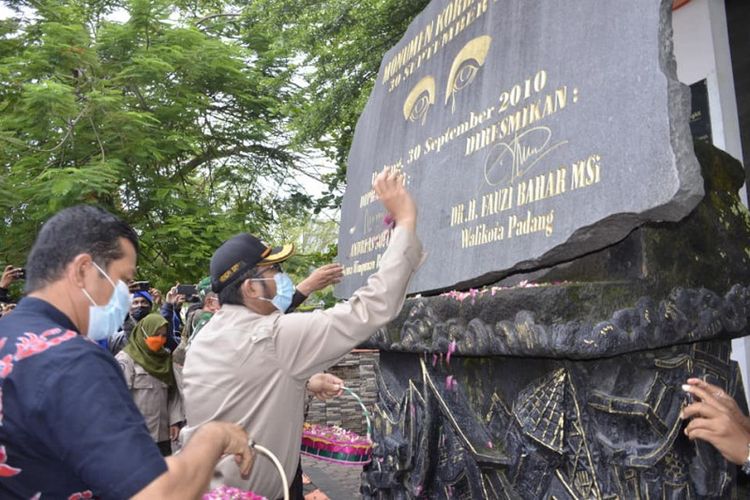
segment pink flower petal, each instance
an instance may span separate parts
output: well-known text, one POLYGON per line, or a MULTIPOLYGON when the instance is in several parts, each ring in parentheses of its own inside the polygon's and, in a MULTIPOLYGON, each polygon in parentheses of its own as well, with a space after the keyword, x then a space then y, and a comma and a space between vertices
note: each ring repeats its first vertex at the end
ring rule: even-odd
POLYGON ((450 342, 447 353, 446 357, 446 361, 447 365, 450 365, 450 359, 452 355, 456 350, 457 345, 455 340, 454 340, 450 342))

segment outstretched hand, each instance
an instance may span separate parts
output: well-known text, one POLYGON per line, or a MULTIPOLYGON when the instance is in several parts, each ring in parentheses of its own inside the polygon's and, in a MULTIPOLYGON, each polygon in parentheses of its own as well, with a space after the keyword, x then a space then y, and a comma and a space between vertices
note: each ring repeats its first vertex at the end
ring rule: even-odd
POLYGON ((416 227, 416 222, 417 210, 416 205, 412 197, 404 186, 405 182, 403 173, 391 170, 385 169, 375 178, 373 187, 381 203, 394 219, 397 226, 402 226, 413 231, 416 227))
POLYGON ((163 304, 163 300, 161 292, 157 289, 155 288, 151 288, 149 289, 149 293, 153 298, 155 307, 159 307, 163 304))
POLYGON ((250 447, 248 434, 245 429, 236 424, 224 422, 219 422, 215 421, 205 425, 211 425, 218 426, 223 434, 223 455, 233 455, 243 477, 248 478, 253 465, 255 457, 255 453, 254 449, 250 447))
POLYGON ((343 277, 343 266, 338 263, 332 263, 320 267, 316 269, 305 279, 296 286, 297 290, 307 296, 332 284, 339 283, 343 277))
POLYGON ((175 306, 180 307, 185 301, 185 296, 178 293, 178 289, 179 283, 178 283, 169 290, 166 297, 166 302, 175 306))
POLYGON ((4 288, 7 289, 19 276, 19 269, 15 268, 11 265, 5 266, 5 268, 0 279, 0 288, 4 288))
POLYGON ((341 394, 344 383, 340 378, 328 373, 319 373, 312 376, 308 381, 307 386, 307 390, 317 398, 322 401, 332 398, 341 394))

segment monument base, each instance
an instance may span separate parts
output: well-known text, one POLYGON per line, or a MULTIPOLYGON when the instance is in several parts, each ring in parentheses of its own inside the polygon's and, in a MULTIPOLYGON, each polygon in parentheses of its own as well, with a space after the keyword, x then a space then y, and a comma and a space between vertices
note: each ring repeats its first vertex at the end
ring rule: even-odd
POLYGON ((639 228, 616 245, 560 265, 507 279, 494 287, 408 300, 399 318, 373 336, 368 344, 381 350, 374 432, 374 458, 363 474, 364 498, 653 499, 750 498, 743 476, 708 443, 688 440, 682 432, 686 424, 678 417, 686 399, 681 387, 689 377, 700 377, 727 390, 748 413, 738 366, 729 359, 731 338, 747 335, 750 318, 750 216, 735 194, 743 184, 740 164, 712 147, 695 144, 705 182, 706 196, 690 215, 678 223, 652 223, 639 228), (528 279, 546 283, 529 286, 528 279))
POLYGON ((737 365, 729 360, 730 346, 728 340, 688 344, 594 360, 566 360, 508 357, 437 357, 406 353, 382 352, 378 381, 380 397, 376 412, 374 437, 377 443, 372 464, 365 469, 363 490, 364 498, 410 498, 555 499, 746 498, 750 491, 737 488, 737 467, 726 462, 710 444, 689 441, 682 432, 684 424, 678 416, 685 399, 680 387, 691 376, 703 377, 745 402, 737 365))

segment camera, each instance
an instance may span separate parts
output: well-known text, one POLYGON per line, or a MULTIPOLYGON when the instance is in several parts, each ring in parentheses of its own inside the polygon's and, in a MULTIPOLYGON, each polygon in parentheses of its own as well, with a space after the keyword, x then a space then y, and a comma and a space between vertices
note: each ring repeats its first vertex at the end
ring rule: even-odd
POLYGON ((193 296, 197 294, 197 285, 177 285, 177 293, 184 296, 186 300, 193 296))
POLYGON ((15 273, 16 279, 23 280, 25 280, 26 276, 26 272, 25 268, 17 268, 15 271, 15 273))
POLYGON ((147 292, 150 290, 151 286, 149 281, 134 281, 128 287, 130 292, 133 293, 141 291, 145 291, 147 292))

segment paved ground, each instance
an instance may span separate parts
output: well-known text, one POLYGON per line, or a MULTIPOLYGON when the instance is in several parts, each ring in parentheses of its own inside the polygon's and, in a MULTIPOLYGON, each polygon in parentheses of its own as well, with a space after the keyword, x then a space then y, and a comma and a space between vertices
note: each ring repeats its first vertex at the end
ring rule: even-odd
POLYGON ((362 467, 341 466, 312 458, 302 455, 302 470, 310 478, 312 485, 305 485, 306 500, 323 500, 327 498, 331 500, 348 500, 361 498, 359 491, 362 467), (313 495, 317 488, 317 494, 313 495))

